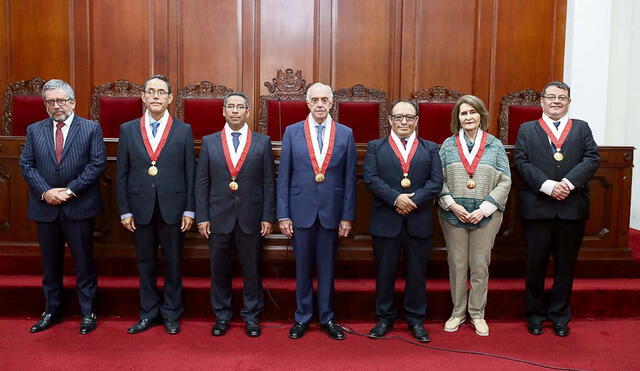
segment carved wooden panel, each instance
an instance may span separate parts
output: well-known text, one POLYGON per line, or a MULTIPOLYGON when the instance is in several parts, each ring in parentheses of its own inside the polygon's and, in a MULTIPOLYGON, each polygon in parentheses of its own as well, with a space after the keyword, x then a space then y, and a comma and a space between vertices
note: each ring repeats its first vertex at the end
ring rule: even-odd
POLYGON ((7 86, 7 90, 5 92, 3 106, 3 123, 0 131, 0 135, 11 135, 12 129, 13 99, 14 95, 28 95, 37 96, 41 95, 42 89, 46 82, 42 79, 38 77, 27 80, 22 80, 11 83, 7 86))
POLYGON ((516 92, 505 94, 502 99, 499 118, 499 127, 498 138, 504 143, 508 143, 509 129, 509 106, 514 105, 521 105, 540 106, 540 92, 529 88, 524 90, 516 92))
POLYGON ((333 92, 334 96, 334 103, 331 114, 336 121, 340 122, 339 107, 340 102, 371 102, 379 104, 378 119, 378 126, 379 136, 382 137, 389 135, 389 127, 386 100, 387 102, 386 96, 384 92, 376 89, 369 88, 361 84, 357 84, 349 88, 338 89, 333 92))
POLYGON ((416 90, 411 93, 411 98, 418 103, 422 102, 435 103, 456 103, 459 98, 464 94, 458 91, 445 88, 444 86, 433 86, 432 88, 428 88, 416 90))
MULTIPOLYGON (((3 206, 0 210, 0 239, 4 232, 10 227, 11 219, 12 201, 10 197, 11 195, 10 187, 11 185, 11 178, 9 173, 4 169, 0 162, 0 202, 3 206)), ((0 152, 2 149, 0 147, 0 152)))
POLYGON ((269 94, 261 95, 260 99, 259 116, 256 131, 265 134, 268 132, 268 111, 267 107, 270 100, 286 101, 299 100, 306 100, 306 92, 309 85, 303 77, 302 70, 294 71, 291 67, 284 70, 279 69, 276 73, 276 76, 263 83, 269 94))
POLYGON ((140 97, 143 91, 143 85, 134 83, 120 79, 115 81, 102 84, 95 87, 92 94, 90 114, 90 118, 96 121, 100 121, 100 97, 140 97))
POLYGON ((192 98, 219 99, 223 98, 228 94, 234 91, 234 90, 222 85, 215 85, 208 81, 201 81, 199 83, 179 88, 176 94, 175 107, 176 105, 176 117, 181 120, 184 120, 184 100, 192 98))

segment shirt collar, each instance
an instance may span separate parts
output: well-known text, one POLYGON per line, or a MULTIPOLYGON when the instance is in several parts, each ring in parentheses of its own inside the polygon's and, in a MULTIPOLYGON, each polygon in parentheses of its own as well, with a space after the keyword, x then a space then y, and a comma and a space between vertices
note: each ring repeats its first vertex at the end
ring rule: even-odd
POLYGON ((558 120, 555 120, 555 121, 545 114, 543 112, 542 117, 543 121, 545 121, 549 126, 553 125, 553 122, 560 122, 560 125, 563 125, 567 123, 569 118, 568 119, 568 114, 562 117, 558 120))
POLYGON ((332 120, 331 116, 332 115, 328 114, 325 120, 321 123, 317 123, 311 114, 309 114, 309 123, 314 127, 321 125, 325 127, 327 127, 329 122, 332 120))
MULTIPOLYGON (((416 131, 414 130, 410 136, 404 139, 408 140, 407 141, 407 143, 412 143, 416 136, 416 131)), ((396 141, 401 142, 401 140, 392 129, 391 131, 391 135, 396 141)))
MULTIPOLYGON (((75 116, 75 114, 73 111, 69 116, 64 122, 63 120, 64 126, 69 127, 70 127, 73 120, 75 116)), ((55 121, 55 120, 51 120, 54 122, 54 127, 56 126, 58 122, 55 121)))
POLYGON ((228 123, 225 123, 225 132, 229 134, 227 135, 231 135, 232 132, 240 132, 242 137, 247 135, 248 128, 248 124, 247 126, 246 121, 243 126, 238 131, 234 131, 229 125, 228 123))
MULTIPOLYGON (((160 120, 156 120, 160 123, 160 126, 163 126, 167 124, 169 118, 169 114, 167 109, 164 113, 160 120)), ((151 116, 148 110, 146 110, 145 113, 145 119, 147 123, 150 126, 153 122, 157 121, 152 117, 151 116)))

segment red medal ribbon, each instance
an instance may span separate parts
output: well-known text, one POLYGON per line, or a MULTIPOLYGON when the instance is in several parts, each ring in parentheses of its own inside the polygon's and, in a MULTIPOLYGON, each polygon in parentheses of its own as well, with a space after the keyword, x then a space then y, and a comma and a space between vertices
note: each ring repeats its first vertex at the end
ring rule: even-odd
POLYGON ((389 136, 388 139, 390 145, 393 151, 400 162, 403 173, 403 175, 409 173, 410 165, 413 158, 417 150, 418 146, 418 140, 417 136, 414 140, 408 156, 406 162, 404 159, 400 151, 395 142, 391 136, 389 136))
POLYGON ((313 169, 315 174, 325 174, 332 155, 335 139, 336 126, 334 120, 331 120, 330 126, 330 135, 327 152, 325 157, 321 168, 318 167, 317 161, 313 147, 312 142, 310 131, 310 126, 308 116, 304 124, 305 130, 304 130, 308 151, 311 161, 313 169))
POLYGON ((147 134, 146 127, 146 114, 141 117, 140 122, 141 132, 144 144, 151 161, 157 161, 158 158, 166 142, 167 138, 172 126, 172 118, 170 115, 169 117, 161 139, 155 151, 153 151, 147 134))
POLYGON ((233 165, 227 141, 226 128, 224 128, 221 136, 221 140, 224 154, 228 169, 233 180, 235 180, 241 169, 245 161, 251 144, 252 138, 252 134, 251 130, 247 130, 247 139, 241 155, 235 167, 233 165))
POLYGON ((469 176, 472 177, 476 170, 485 149, 487 141, 487 133, 483 130, 479 149, 474 158, 472 163, 469 163, 464 153, 461 141, 460 140, 460 134, 456 135, 456 142, 459 156, 462 163, 469 176))
POLYGON ((573 120, 569 119, 559 139, 557 139, 555 135, 551 132, 551 130, 541 117, 538 122, 558 151, 561 149, 571 129, 572 125, 572 121, 573 120))

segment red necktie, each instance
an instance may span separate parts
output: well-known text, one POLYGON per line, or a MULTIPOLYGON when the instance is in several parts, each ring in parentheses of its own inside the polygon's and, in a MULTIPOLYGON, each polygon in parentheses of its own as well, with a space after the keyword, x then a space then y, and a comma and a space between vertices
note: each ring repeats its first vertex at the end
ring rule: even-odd
POLYGON ((64 140, 63 134, 62 131, 62 127, 64 126, 64 122, 60 122, 56 124, 57 129, 56 134, 55 148, 56 162, 59 164, 61 160, 63 150, 64 140))
POLYGON ((401 141, 402 144, 405 149, 406 149, 407 144, 408 142, 406 138, 402 138, 401 141))

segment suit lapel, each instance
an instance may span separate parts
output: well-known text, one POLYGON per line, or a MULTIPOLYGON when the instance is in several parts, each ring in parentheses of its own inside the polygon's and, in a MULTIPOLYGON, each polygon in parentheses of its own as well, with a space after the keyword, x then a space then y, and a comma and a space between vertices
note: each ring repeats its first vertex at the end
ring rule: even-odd
POLYGON ((174 119, 168 135, 164 146, 158 157, 158 162, 162 158, 167 149, 172 143, 172 137, 175 136, 175 133, 177 129, 178 124, 177 120, 174 119))
POLYGON ((543 148, 546 148, 545 154, 546 152, 551 158, 553 155, 553 150, 552 152, 550 141, 548 136, 545 131, 541 127, 539 122, 536 122, 534 131, 535 130, 538 135, 538 137, 543 148))
POLYGON ((383 150, 387 153, 384 153, 385 157, 390 159, 391 162, 394 169, 397 174, 401 175, 403 174, 401 164, 395 153, 391 147, 388 137, 383 142, 383 150))
POLYGON ((222 140, 226 140, 226 138, 223 138, 222 131, 214 133, 212 140, 212 146, 210 155, 220 158, 228 175, 231 176, 228 167, 224 153, 223 148, 222 140))
POLYGON ((46 143, 46 147, 47 147, 54 162, 56 161, 55 150, 54 137, 53 124, 53 120, 49 119, 42 125, 41 129, 43 132, 43 138, 45 138, 46 143))
POLYGON ((256 144, 257 146, 256 140, 255 133, 252 133, 252 139, 245 161, 238 174, 239 177, 242 173, 243 173, 245 168, 247 167, 246 165, 249 160, 251 156, 256 150, 256 144))
POLYGON ((410 165, 409 172, 409 174, 413 174, 414 170, 417 165, 415 164, 421 164, 423 163, 422 158, 421 158, 424 152, 421 140, 416 136, 415 140, 417 141, 418 145, 416 152, 414 156, 410 165))
POLYGON ((65 142, 64 143, 63 148, 63 152, 61 158, 61 162, 65 156, 79 132, 81 130, 80 125, 81 125, 80 120, 79 120, 77 115, 74 115, 74 118, 67 134, 67 137, 65 142))

